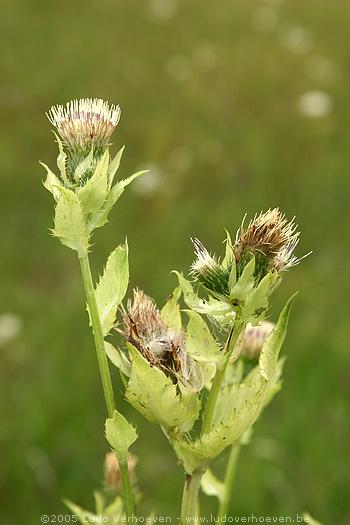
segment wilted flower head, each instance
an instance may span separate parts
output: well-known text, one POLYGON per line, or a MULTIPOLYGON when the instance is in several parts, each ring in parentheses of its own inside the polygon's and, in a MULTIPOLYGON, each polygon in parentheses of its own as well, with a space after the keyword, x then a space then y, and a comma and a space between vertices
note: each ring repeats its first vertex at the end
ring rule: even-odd
POLYGON ((292 254, 299 241, 300 232, 296 231, 297 227, 293 219, 289 222, 284 214, 278 208, 274 208, 255 216, 245 229, 242 225, 237 233, 234 251, 239 274, 253 254, 256 260, 256 274, 257 278, 261 278, 270 270, 282 271, 297 264, 301 260, 292 254))
POLYGON ((62 140, 67 153, 67 167, 69 172, 73 172, 77 165, 92 152, 94 161, 98 160, 108 145, 112 134, 120 119, 120 107, 115 105, 109 105, 109 103, 101 99, 87 99, 72 100, 64 105, 52 106, 47 115, 49 121, 53 124, 62 140))
POLYGON ((207 289, 215 293, 223 295, 228 295, 229 292, 228 287, 229 271, 224 267, 220 263, 215 257, 211 255, 201 242, 197 239, 192 240, 195 250, 196 258, 191 267, 191 273, 197 281, 201 283, 207 289))
POLYGON ((241 355, 246 358, 250 360, 256 360, 258 359, 264 343, 266 339, 273 329, 274 329, 275 325, 274 323, 267 321, 262 321, 258 326, 254 326, 250 323, 248 323, 244 332, 241 339, 241 355))
POLYGON ((136 347, 143 356, 151 365, 159 368, 175 382, 179 380, 183 383, 196 389, 198 388, 197 380, 194 360, 185 352, 185 335, 182 331, 178 332, 168 326, 162 321, 160 313, 153 300, 142 291, 137 289, 133 291, 133 302, 129 301, 127 310, 124 314, 123 318, 124 324, 123 335, 132 345, 136 347))

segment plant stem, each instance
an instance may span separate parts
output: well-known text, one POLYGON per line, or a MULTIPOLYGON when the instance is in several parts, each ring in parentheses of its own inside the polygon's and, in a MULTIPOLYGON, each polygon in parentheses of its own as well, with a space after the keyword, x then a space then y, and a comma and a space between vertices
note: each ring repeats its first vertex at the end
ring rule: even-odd
MULTIPOLYGON (((104 338, 97 304, 88 255, 87 254, 79 258, 89 312, 92 326, 100 374, 107 410, 109 417, 113 417, 113 413, 115 409, 115 403, 113 389, 105 348, 104 338)), ((126 516, 132 519, 134 509, 127 461, 120 465, 120 470, 126 516)))
POLYGON ((113 413, 115 408, 115 404, 112 384, 105 349, 104 338, 94 289, 88 255, 87 254, 79 258, 86 296, 88 306, 92 325, 96 351, 105 400, 109 417, 113 417, 113 413))
MULTIPOLYGON (((201 431, 201 436, 211 430, 217 402, 221 389, 221 384, 224 376, 237 340, 244 326, 241 322, 233 326, 225 345, 224 352, 227 356, 224 364, 220 369, 218 367, 211 387, 206 406, 201 431)), ((195 520, 196 515, 198 498, 201 480, 206 469, 197 469, 191 476, 187 476, 184 487, 181 514, 182 525, 195 520)))
POLYGON ((133 517, 134 513, 133 499, 132 494, 130 479, 128 469, 128 463, 126 458, 126 462, 119 462, 120 471, 123 495, 124 505, 124 509, 127 517, 133 517))
POLYGON ((181 524, 186 525, 189 523, 195 523, 198 515, 198 505, 197 503, 199 490, 201 481, 204 471, 199 469, 191 475, 187 475, 186 478, 184 487, 182 503, 181 512, 181 524))
POLYGON ((239 324, 233 327, 225 345, 224 353, 228 356, 227 357, 224 364, 221 368, 217 368, 209 394, 204 414, 202 427, 201 431, 201 435, 210 431, 211 429, 215 413, 215 410, 219 394, 220 394, 222 381, 229 363, 232 352, 239 336, 243 328, 243 324, 239 324))
POLYGON ((223 499, 220 504, 217 517, 221 518, 225 516, 228 510, 229 504, 231 498, 233 483, 235 475, 237 463, 240 451, 240 444, 235 444, 231 446, 229 458, 224 481, 224 495, 223 499))

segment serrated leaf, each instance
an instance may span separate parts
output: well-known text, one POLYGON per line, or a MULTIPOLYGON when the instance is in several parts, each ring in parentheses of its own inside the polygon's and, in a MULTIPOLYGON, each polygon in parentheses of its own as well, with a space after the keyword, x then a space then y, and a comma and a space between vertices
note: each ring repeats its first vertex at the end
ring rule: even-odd
POLYGON ((125 376, 129 377, 131 368, 131 365, 124 352, 115 347, 109 342, 105 340, 105 350, 107 355, 110 360, 125 376))
POLYGON ((263 377, 268 380, 273 379, 276 373, 279 353, 285 338, 288 322, 288 320, 292 304, 296 294, 293 294, 287 302, 280 315, 277 323, 275 327, 267 337, 263 345, 260 355, 259 361, 260 371, 263 377))
POLYGON ((234 255, 232 241, 231 237, 228 231, 226 230, 225 251, 225 255, 221 265, 226 269, 229 269, 234 259, 234 255))
POLYGON ((133 443, 135 442, 138 436, 134 427, 127 421, 125 417, 116 410, 114 410, 113 417, 106 420, 105 425, 105 432, 107 441, 113 449, 119 461, 127 461, 128 450, 133 443))
POLYGON ((160 313, 161 318, 164 323, 170 328, 172 328, 177 331, 180 331, 182 326, 180 308, 178 303, 181 293, 181 287, 176 287, 169 299, 167 300, 160 313))
POLYGON ((227 447, 233 443, 238 442, 249 428, 253 425, 262 410, 266 393, 268 388, 268 382, 258 374, 249 383, 240 385, 231 408, 231 415, 217 423, 212 430, 193 442, 184 439, 173 442, 173 446, 187 473, 191 474, 198 468, 206 468, 210 461, 223 451, 227 447))
POLYGON ((194 421, 198 418, 200 407, 199 401, 195 393, 182 386, 181 393, 173 382, 165 373, 155 366, 152 367, 146 359, 140 354, 138 350, 129 343, 127 343, 127 347, 132 358, 132 363, 130 377, 126 393, 127 400, 142 414, 151 422, 158 423, 166 429, 171 430, 178 429, 183 432, 187 432, 192 428, 194 421))
POLYGON ((72 191, 61 186, 58 188, 61 194, 61 195, 57 203, 55 211, 55 226, 52 232, 66 246, 77 251, 80 256, 85 255, 87 253, 89 245, 89 235, 86 228, 86 224, 84 219, 80 201, 77 195, 72 191))
POLYGON ((108 222, 108 216, 113 207, 123 193, 126 187, 136 178, 140 176, 149 172, 149 170, 143 170, 134 174, 128 178, 124 180, 118 181, 110 190, 107 197, 106 201, 102 207, 94 216, 89 222, 89 226, 91 230, 101 227, 108 222))
POLYGON ((201 488, 204 494, 208 496, 214 496, 221 502, 223 501, 225 494, 225 484, 215 476, 213 472, 209 469, 207 469, 202 477, 201 482, 201 488))
POLYGON ((117 153, 111 162, 109 166, 108 173, 108 188, 110 189, 112 186, 116 172, 118 171, 123 153, 126 146, 122 146, 122 147, 117 153))
POLYGON ((254 277, 255 263, 255 259, 253 256, 250 261, 245 266, 241 275, 236 283, 230 291, 230 299, 232 300, 236 299, 242 301, 246 299, 248 293, 250 293, 254 286, 254 277))
POLYGON ((219 348, 207 325, 203 319, 198 313, 191 310, 184 310, 189 317, 189 321, 186 330, 186 352, 193 357, 196 361, 203 362, 212 362, 221 363, 225 360, 225 356, 221 353, 219 348))
POLYGON ((92 147, 89 153, 77 166, 74 171, 73 177, 76 182, 79 183, 81 178, 85 175, 85 173, 91 169, 93 161, 94 156, 93 155, 93 147, 92 147))
POLYGON ((58 177, 54 174, 48 166, 42 162, 39 163, 46 169, 47 175, 45 180, 43 183, 44 187, 52 194, 56 202, 58 201, 61 195, 59 188, 63 186, 60 181, 58 177))
POLYGON ((254 320, 254 317, 259 317, 259 311, 264 311, 268 306, 271 290, 276 279, 276 275, 270 272, 259 282, 258 286, 254 287, 251 292, 247 295, 242 312, 241 316, 245 321, 254 320))
POLYGON ((84 186, 77 188, 77 192, 81 203, 83 212, 86 217, 99 211, 103 205, 107 197, 107 184, 108 186, 107 174, 109 159, 109 153, 107 149, 98 163, 94 172, 90 179, 88 180, 84 186))
POLYGON ((195 293, 191 284, 181 273, 174 270, 173 272, 177 277, 181 288, 183 293, 184 301, 188 307, 197 312, 207 315, 216 317, 217 316, 222 316, 228 314, 232 312, 230 305, 212 298, 206 301, 198 297, 199 296, 195 293))
POLYGON ((69 181, 67 176, 66 169, 67 156, 64 150, 62 141, 61 140, 59 136, 53 131, 54 134, 58 145, 59 150, 59 154, 57 158, 57 166, 60 172, 62 179, 65 183, 65 184, 69 185, 69 181))
POLYGON ((96 299, 100 316, 103 333, 106 336, 114 325, 117 309, 126 294, 129 280, 128 247, 126 243, 119 246, 110 254, 103 274, 99 282, 96 287, 96 299))

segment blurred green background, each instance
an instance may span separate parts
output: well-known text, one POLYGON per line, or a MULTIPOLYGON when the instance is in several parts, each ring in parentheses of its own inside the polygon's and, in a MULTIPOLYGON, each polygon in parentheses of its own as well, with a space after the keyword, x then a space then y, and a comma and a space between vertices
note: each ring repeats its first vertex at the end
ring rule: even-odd
MULTIPOLYGON (((41 514, 65 514, 63 496, 92 508, 92 490, 101 483, 103 457, 107 449, 102 430, 105 414, 92 339, 88 328, 77 258, 49 235, 54 205, 41 183, 45 173, 38 163, 39 159, 54 167, 57 149, 44 112, 52 105, 78 97, 102 97, 122 105, 122 120, 114 136, 115 149, 127 144, 120 175, 125 176, 140 168, 151 168, 151 175, 130 187, 113 212, 109 225, 96 233, 92 260, 95 276, 100 271, 108 252, 128 234, 131 263, 131 281, 162 302, 176 283, 170 269, 186 271, 193 257, 189 236, 198 236, 212 250, 220 250, 226 226, 234 235, 243 215, 278 205, 291 217, 296 214, 302 233, 299 255, 313 249, 314 254, 288 274, 275 297, 272 319, 292 292, 301 291, 294 309, 284 353, 288 355, 284 388, 256 426, 254 440, 242 453, 231 511, 240 515, 292 515, 307 509, 326 524, 347 524, 350 520, 348 307, 349 297, 349 194, 350 48, 348 44, 350 10, 348 1, 310 0, 306 2, 246 0, 212 2, 200 0, 60 0, 2 0, 0 26, 2 43, 0 100, 1 240, 0 350, 1 368, 1 420, 0 523, 38 525, 41 514)), ((177 517, 181 498, 182 472, 161 432, 124 406, 138 426, 141 437, 134 448, 140 458, 138 472, 144 497, 141 510, 177 517)), ((214 512, 215 501, 209 497, 202 509, 214 512)), ((216 464, 219 472, 226 462, 223 455, 216 464)))

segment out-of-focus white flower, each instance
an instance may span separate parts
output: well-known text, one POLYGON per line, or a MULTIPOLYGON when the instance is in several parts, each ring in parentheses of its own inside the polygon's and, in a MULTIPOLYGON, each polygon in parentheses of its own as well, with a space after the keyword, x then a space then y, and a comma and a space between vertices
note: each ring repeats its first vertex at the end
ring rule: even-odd
POLYGON ((147 177, 137 179, 134 183, 132 187, 134 191, 140 194, 146 195, 150 195, 157 192, 160 188, 163 182, 164 178, 161 173, 161 172, 157 166, 151 166, 147 177))
POLYGON ((0 345, 12 339, 17 336, 20 332, 22 328, 22 322, 20 318, 16 315, 11 313, 5 313, 0 316, 0 345))
POLYGON ((287 48, 296 53, 303 54, 307 53, 312 49, 314 41, 311 32, 305 28, 301 26, 289 25, 283 25, 280 30, 280 34, 282 42, 287 48))
POLYGON ((152 14, 161 20, 165 21, 171 19, 175 14, 177 10, 178 5, 177 0, 150 0, 150 9, 152 14))
POLYGON ((301 113, 306 116, 312 118, 323 117, 327 116, 332 113, 333 105, 333 100, 331 96, 327 93, 323 91, 317 90, 309 91, 300 96, 298 102, 298 108, 301 113))

